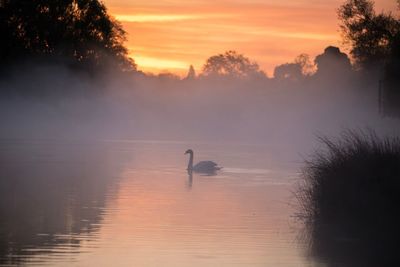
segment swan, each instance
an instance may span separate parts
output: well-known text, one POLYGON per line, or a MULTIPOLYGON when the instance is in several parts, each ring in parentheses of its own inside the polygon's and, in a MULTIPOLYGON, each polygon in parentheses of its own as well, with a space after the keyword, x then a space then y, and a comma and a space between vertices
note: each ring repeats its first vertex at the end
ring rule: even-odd
POLYGON ((212 173, 216 171, 221 169, 222 168, 216 165, 218 164, 212 161, 201 161, 197 163, 197 164, 193 166, 193 160, 194 154, 192 149, 188 149, 184 154, 189 154, 190 156, 187 170, 189 171, 187 172, 193 172, 191 171, 202 173, 212 173))

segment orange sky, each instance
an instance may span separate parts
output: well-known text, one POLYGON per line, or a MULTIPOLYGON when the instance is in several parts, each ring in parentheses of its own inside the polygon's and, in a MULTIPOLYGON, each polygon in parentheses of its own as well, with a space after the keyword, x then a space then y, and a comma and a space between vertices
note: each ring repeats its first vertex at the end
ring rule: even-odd
MULTIPOLYGON (((229 50, 235 50, 258 62, 262 69, 271 76, 275 66, 284 63, 292 61, 296 56, 302 53, 307 53, 313 58, 329 45, 342 46, 340 36, 336 11, 343 0, 297 0, 284 2, 276 0, 184 0, 105 0, 104 2, 113 16, 120 20, 128 34, 128 40, 126 44, 130 51, 130 55, 134 58, 140 70, 156 73, 168 71, 183 75, 192 63, 198 72, 208 57, 229 50)), ((396 0, 377 0, 376 5, 376 11, 396 9, 396 0)))

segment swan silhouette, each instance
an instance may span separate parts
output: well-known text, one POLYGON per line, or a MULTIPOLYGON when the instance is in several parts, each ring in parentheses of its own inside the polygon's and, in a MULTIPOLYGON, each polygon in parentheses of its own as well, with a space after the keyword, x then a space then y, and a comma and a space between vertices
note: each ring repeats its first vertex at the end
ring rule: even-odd
POLYGON ((209 173, 207 174, 215 173, 216 171, 222 169, 215 162, 211 161, 201 161, 197 163, 197 164, 193 166, 193 163, 194 153, 192 149, 188 149, 184 154, 189 154, 190 156, 187 170, 191 173, 193 170, 193 172, 204 173, 209 173))

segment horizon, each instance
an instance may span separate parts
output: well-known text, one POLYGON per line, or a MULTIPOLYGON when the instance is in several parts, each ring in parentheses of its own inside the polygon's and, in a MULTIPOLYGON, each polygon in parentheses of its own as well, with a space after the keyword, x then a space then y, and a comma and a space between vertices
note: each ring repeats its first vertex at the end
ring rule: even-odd
MULTIPOLYGON (((300 0, 284 4, 274 1, 267 3, 260 1, 249 1, 239 0, 232 3, 225 1, 212 2, 208 1, 136 1, 132 3, 126 0, 106 0, 104 2, 111 15, 120 21, 127 34, 127 40, 125 44, 129 51, 129 56, 133 58, 141 71, 155 74, 166 73, 172 73, 182 77, 186 75, 191 64, 198 74, 209 57, 231 50, 235 50, 258 63, 260 67, 268 76, 272 76, 274 68, 279 65, 293 61, 296 56, 304 53, 309 55, 311 60, 323 52, 326 47, 331 45, 339 47, 345 53, 349 54, 348 48, 342 43, 336 11, 343 1, 335 0, 320 2, 300 0)), ((397 4, 392 0, 379 0, 375 2, 375 11, 395 12, 397 4)))

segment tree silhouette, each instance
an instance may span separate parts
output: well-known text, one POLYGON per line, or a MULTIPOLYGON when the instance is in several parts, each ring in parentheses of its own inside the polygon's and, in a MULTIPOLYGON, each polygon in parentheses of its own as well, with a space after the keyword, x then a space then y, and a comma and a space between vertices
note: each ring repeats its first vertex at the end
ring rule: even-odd
POLYGON ((323 54, 319 55, 315 58, 315 63, 317 67, 316 75, 321 76, 331 77, 347 75, 351 73, 352 69, 351 65, 350 60, 346 54, 341 52, 339 48, 332 46, 330 46, 325 49, 323 54))
POLYGON ((315 71, 315 64, 312 63, 308 54, 304 54, 304 53, 299 55, 295 58, 294 63, 299 64, 301 67, 301 71, 304 76, 312 75, 315 71))
POLYGON ((391 13, 384 13, 376 14, 374 10, 374 2, 370 0, 347 0, 338 10, 339 19, 341 20, 341 29, 346 43, 350 44, 351 48, 351 53, 359 67, 367 69, 374 66, 377 67, 381 67, 390 53, 391 48, 396 35, 398 35, 400 30, 400 21, 394 18, 391 13))
POLYGON ((235 51, 227 51, 226 53, 210 57, 206 62, 206 63, 203 67, 202 74, 205 76, 224 76, 240 78, 246 78, 258 76, 263 75, 263 72, 260 70, 259 65, 243 55, 238 53, 235 51))
POLYGON ((196 73, 194 68, 193 65, 190 65, 187 76, 184 78, 187 80, 192 80, 196 78, 196 73))
POLYGON ((286 80, 294 82, 299 81, 310 75, 314 72, 314 65, 311 63, 310 56, 306 54, 300 54, 295 58, 294 62, 288 63, 283 64, 275 67, 274 72, 274 78, 278 80, 286 80))
POLYGON ((0 45, 0 63, 3 67, 12 62, 34 58, 57 58, 65 60, 76 66, 87 67, 101 67, 114 61, 122 69, 135 69, 134 61, 127 57, 127 50, 123 45, 125 38, 125 32, 119 23, 108 15, 105 5, 97 0, 3 0, 0 4, 0 31, 2 38, 0 45))
POLYGON ((380 98, 381 96, 380 103, 384 105, 381 107, 384 114, 385 115, 400 117, 400 78, 399 74, 400 68, 400 35, 397 35, 393 41, 393 44, 390 52, 390 56, 387 60, 384 70, 383 81, 384 82, 380 84, 384 86, 379 89, 381 90, 380 98))
POLYGON ((300 64, 298 63, 286 63, 275 67, 274 72, 274 78, 279 80, 283 80, 298 81, 302 78, 302 68, 300 64))
POLYGON ((280 80, 298 81, 313 73, 314 66, 311 62, 308 55, 306 54, 301 54, 295 58, 294 62, 290 63, 286 63, 275 67, 274 72, 274 78, 280 80))

